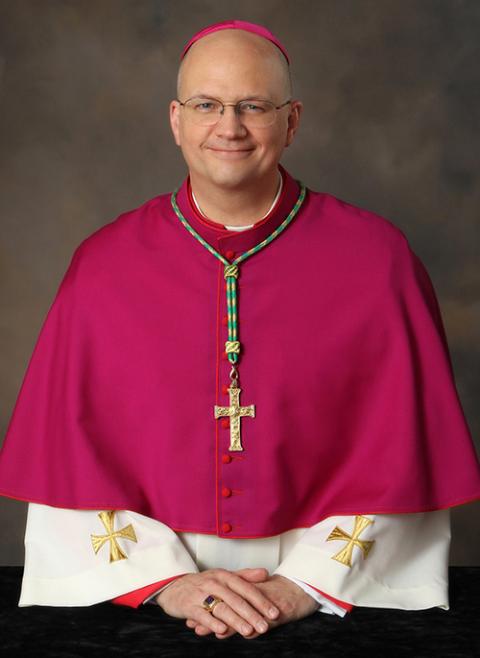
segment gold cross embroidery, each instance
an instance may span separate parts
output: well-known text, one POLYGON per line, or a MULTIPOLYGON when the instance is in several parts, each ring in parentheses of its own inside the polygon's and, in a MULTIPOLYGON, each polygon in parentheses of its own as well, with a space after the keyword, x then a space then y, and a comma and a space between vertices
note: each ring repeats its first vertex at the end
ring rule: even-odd
POLYGON ((132 523, 119 530, 114 531, 114 520, 115 510, 101 511, 98 515, 108 533, 105 535, 91 535, 91 537, 94 551, 96 555, 106 541, 110 541, 110 552, 109 563, 123 559, 127 559, 127 555, 123 552, 116 539, 117 537, 121 537, 137 542, 137 538, 132 523))
POLYGON ((224 407, 215 405, 214 410, 214 415, 215 419, 224 416, 230 416, 230 442, 229 451, 243 451, 240 432, 240 417, 255 417, 255 405, 250 405, 245 407, 241 407, 239 401, 239 397, 241 389, 237 386, 228 387, 230 406, 224 407))
POLYGON ((355 523, 352 535, 350 535, 337 526, 333 530, 327 538, 326 541, 338 540, 347 542, 347 544, 342 550, 331 558, 334 559, 351 568, 351 562, 354 546, 360 547, 365 559, 368 555, 374 543, 374 540, 359 540, 360 535, 373 521, 366 517, 357 515, 355 518, 355 523))

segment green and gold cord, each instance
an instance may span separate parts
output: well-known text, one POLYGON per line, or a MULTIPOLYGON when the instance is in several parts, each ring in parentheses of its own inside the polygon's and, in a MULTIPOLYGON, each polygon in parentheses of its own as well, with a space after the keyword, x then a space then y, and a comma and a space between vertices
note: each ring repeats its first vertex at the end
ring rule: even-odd
POLYGON ((275 239, 287 227, 297 214, 306 196, 306 186, 298 180, 300 191, 294 206, 283 222, 265 239, 239 256, 231 263, 200 236, 190 224, 180 211, 176 199, 179 187, 171 194, 171 203, 175 213, 185 227, 204 247, 224 264, 224 277, 226 281, 226 295, 228 319, 228 340, 225 344, 225 351, 230 362, 236 365, 240 352, 240 344, 238 340, 238 328, 237 291, 236 283, 239 273, 238 265, 249 257, 262 249, 275 239))

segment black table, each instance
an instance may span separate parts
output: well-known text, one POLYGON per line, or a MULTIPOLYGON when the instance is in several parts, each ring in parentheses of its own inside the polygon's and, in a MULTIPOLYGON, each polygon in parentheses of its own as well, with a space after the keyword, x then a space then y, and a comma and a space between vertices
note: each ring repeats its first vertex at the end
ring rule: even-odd
POLYGON ((291 657, 316 656, 320 658, 364 656, 375 658, 379 656, 423 658, 447 658, 480 657, 480 619, 478 605, 480 586, 480 568, 455 567, 450 569, 450 610, 432 609, 417 612, 368 608, 356 608, 343 619, 317 612, 302 620, 271 629, 266 635, 248 641, 237 634, 225 640, 219 640, 213 635, 199 638, 182 620, 171 618, 156 606, 146 605, 136 609, 115 605, 108 602, 86 607, 18 606, 23 567, 1 567, 0 572, 1 603, 0 620, 0 655, 9 657, 40 658, 45 655, 60 658, 80 657, 127 656, 131 658, 185 656, 240 656, 291 657))

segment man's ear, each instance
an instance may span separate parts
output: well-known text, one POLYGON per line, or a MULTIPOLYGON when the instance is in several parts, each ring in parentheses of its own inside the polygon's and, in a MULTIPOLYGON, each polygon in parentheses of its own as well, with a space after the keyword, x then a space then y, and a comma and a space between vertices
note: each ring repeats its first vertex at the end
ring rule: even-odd
POLYGON ((288 118, 288 125, 285 144, 285 147, 288 147, 292 142, 295 134, 298 128, 300 119, 301 112, 303 111, 303 103, 300 101, 293 101, 292 103, 290 112, 288 118))
POLYGON ((181 145, 180 138, 179 120, 180 108, 178 101, 172 100, 169 106, 169 113, 170 123, 175 142, 179 146, 181 145))

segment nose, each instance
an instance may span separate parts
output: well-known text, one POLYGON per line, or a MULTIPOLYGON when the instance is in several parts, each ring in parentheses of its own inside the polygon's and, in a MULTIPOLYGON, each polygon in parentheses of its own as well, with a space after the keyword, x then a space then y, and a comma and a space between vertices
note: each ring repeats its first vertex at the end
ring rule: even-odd
POLYGON ((217 136, 222 137, 226 137, 231 139, 246 136, 247 130, 241 121, 239 116, 235 110, 235 107, 228 105, 224 107, 223 114, 220 115, 220 119, 215 125, 215 131, 217 136))

